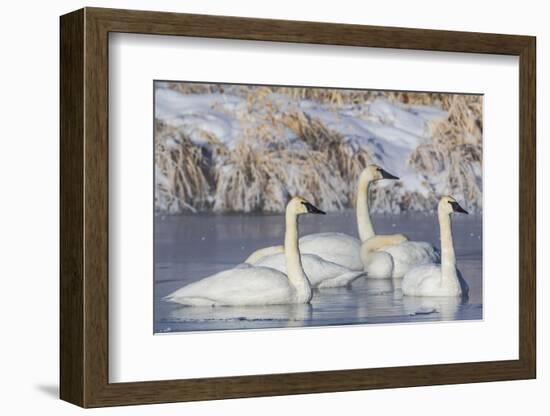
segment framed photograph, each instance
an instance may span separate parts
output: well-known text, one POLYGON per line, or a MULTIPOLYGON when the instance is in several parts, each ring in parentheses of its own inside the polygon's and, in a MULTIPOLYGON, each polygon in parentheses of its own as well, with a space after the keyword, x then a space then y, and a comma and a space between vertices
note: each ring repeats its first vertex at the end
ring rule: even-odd
POLYGON ((61 269, 60 342, 61 399, 85 407, 92 407, 524 379, 536 377, 535 288, 536 209, 535 172, 535 37, 90 8, 61 16, 61 269))

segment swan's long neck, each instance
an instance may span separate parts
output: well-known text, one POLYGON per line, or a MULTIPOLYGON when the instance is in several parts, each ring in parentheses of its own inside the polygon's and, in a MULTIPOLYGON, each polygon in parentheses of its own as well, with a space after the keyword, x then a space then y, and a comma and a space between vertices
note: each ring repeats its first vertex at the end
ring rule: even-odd
POLYGON ((371 221, 369 209, 369 198, 370 178, 362 174, 359 179, 356 206, 356 213, 359 236, 361 241, 365 241, 375 235, 374 229, 371 221))
POLYGON ((297 303, 306 303, 310 301, 312 297, 312 292, 310 283, 303 270, 300 256, 298 238, 298 216, 294 213, 287 210, 286 215, 286 225, 284 246, 287 272, 288 279, 296 291, 297 299, 297 303))
POLYGON ((440 229, 441 253, 442 282, 454 281, 458 282, 458 279, 456 269, 456 259, 452 234, 452 228, 450 214, 440 211, 438 213, 440 229))

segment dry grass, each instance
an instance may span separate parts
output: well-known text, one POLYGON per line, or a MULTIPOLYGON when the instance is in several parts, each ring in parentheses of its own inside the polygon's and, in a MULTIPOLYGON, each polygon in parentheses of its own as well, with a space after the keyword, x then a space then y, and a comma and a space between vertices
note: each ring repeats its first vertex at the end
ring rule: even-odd
POLYGON ((341 209, 344 205, 341 201, 346 199, 345 191, 341 189, 342 182, 336 177, 332 176, 326 168, 326 157, 322 152, 287 149, 274 149, 258 148, 245 141, 240 143, 227 159, 222 160, 217 166, 217 184, 214 200, 213 210, 222 212, 233 211, 248 212, 255 211, 282 212, 289 197, 298 193, 307 199, 313 201, 326 209, 341 209))
POLYGON ((365 148, 355 149, 347 143, 341 135, 328 129, 319 119, 312 118, 300 110, 292 113, 283 115, 282 119, 283 123, 291 129, 311 150, 323 153, 329 166, 343 178, 357 178, 366 165, 373 160, 365 148))

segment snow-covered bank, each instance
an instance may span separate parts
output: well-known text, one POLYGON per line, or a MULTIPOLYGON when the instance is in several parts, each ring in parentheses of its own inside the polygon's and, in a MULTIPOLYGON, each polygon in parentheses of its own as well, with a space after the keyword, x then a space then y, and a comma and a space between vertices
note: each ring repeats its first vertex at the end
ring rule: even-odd
POLYGON ((452 194, 473 211, 481 210, 482 173, 481 122, 481 97, 443 94, 369 93, 335 90, 328 96, 297 96, 296 91, 309 91, 304 89, 218 85, 213 87, 194 84, 194 90, 183 89, 181 84, 156 83, 155 104, 156 210, 163 213, 208 210, 222 212, 283 211, 288 196, 298 194, 315 202, 324 210, 337 211, 353 205, 357 177, 367 163, 377 163, 402 179, 397 182, 384 181, 378 184, 373 193, 373 210, 377 212, 400 212, 406 210, 433 210, 441 193, 452 194))

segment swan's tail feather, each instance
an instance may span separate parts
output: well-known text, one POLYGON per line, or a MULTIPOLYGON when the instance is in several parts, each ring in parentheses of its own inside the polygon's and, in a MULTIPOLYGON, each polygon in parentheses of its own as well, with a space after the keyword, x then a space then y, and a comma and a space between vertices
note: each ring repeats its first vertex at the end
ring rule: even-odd
POLYGON ((362 276, 366 274, 364 271, 352 271, 345 273, 336 277, 322 281, 317 287, 321 289, 324 288, 329 288, 342 287, 350 285, 353 281, 362 276))

